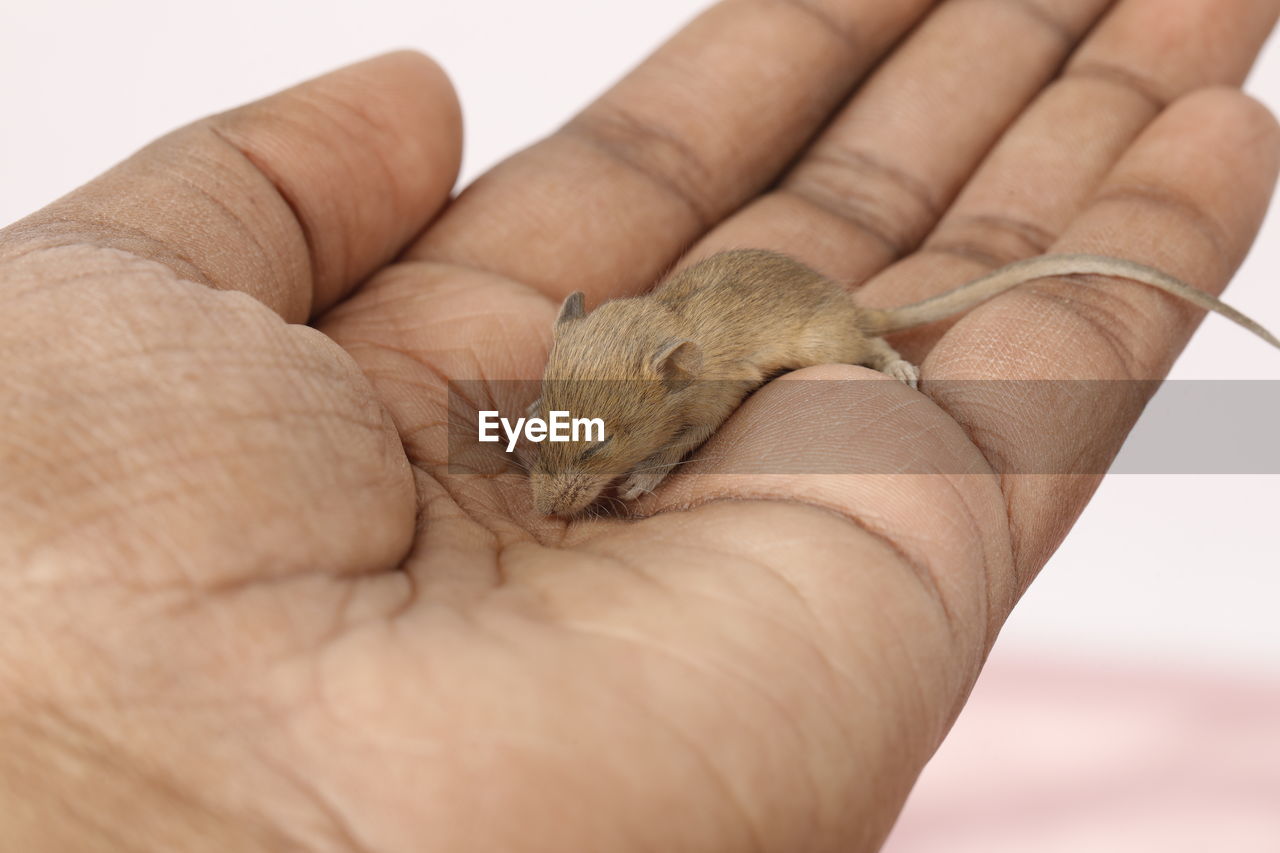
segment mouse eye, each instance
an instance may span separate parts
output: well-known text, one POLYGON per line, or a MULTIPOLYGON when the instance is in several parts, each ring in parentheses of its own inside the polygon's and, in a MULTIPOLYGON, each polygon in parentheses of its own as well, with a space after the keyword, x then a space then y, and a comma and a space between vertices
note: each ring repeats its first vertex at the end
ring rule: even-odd
POLYGON ((580 455, 580 459, 584 461, 590 458, 594 455, 612 440, 612 436, 610 436, 603 440, 604 441, 597 442, 584 450, 580 455))

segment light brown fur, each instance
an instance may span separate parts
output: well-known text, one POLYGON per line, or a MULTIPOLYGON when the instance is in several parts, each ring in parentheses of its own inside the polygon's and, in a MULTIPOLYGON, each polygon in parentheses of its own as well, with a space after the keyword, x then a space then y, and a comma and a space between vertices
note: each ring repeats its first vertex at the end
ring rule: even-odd
POLYGON ((542 396, 529 412, 569 411, 576 417, 602 418, 607 426, 605 443, 545 442, 531 473, 535 507, 540 513, 571 516, 593 503, 613 480, 623 479, 617 494, 626 501, 653 490, 679 461, 706 440, 756 387, 781 372, 824 363, 862 364, 915 385, 919 374, 880 335, 950 317, 1017 285, 1038 278, 1082 274, 1110 275, 1144 283, 1229 317, 1280 348, 1280 342, 1258 324, 1214 298, 1149 267, 1102 256, 1082 255, 1044 256, 1018 262, 932 299, 890 310, 860 308, 842 286, 788 256, 765 250, 738 250, 719 253, 677 273, 646 296, 608 301, 586 315, 580 292, 568 297, 555 324, 555 339, 543 379, 542 396))

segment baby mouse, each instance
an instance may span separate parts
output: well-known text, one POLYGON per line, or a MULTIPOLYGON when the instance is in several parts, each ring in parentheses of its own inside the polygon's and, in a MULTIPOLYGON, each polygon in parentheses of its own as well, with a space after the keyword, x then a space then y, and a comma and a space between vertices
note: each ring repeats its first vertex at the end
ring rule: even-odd
POLYGON ((885 334, 946 319, 1030 280, 1088 274, 1123 278, 1148 285, 1229 318, 1280 349, 1280 340, 1242 313, 1207 294, 1147 266, 1099 255, 1047 255, 1016 262, 946 293, 896 309, 861 308, 843 287, 793 258, 768 250, 731 250, 714 255, 677 273, 646 295, 607 301, 587 315, 581 291, 567 297, 554 326, 554 341, 542 381, 542 395, 529 412, 570 411, 575 417, 602 418, 606 427, 603 441, 544 442, 530 473, 535 507, 540 514, 570 516, 592 504, 609 484, 620 479, 618 497, 628 501, 653 490, 684 457, 708 439, 751 391, 781 372, 818 364, 839 363, 866 365, 915 387, 920 374, 881 337, 885 334))

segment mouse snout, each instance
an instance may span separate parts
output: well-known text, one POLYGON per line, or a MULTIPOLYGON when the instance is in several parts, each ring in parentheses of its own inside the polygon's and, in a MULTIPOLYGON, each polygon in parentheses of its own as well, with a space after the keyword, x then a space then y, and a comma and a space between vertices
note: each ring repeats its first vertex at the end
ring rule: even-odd
POLYGON ((540 515, 572 516, 593 503, 606 485, 605 481, 582 472, 548 473, 534 471, 531 477, 535 509, 540 515))

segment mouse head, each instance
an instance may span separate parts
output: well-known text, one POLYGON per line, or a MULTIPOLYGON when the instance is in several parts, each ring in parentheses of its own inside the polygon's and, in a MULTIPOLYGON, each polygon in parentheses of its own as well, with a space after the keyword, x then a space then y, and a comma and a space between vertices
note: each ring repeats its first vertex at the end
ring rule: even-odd
POLYGON ((569 516, 591 505, 611 482, 655 461, 645 461, 672 442, 686 423, 686 417, 702 367, 702 352, 697 343, 681 335, 677 316, 648 299, 619 299, 604 304, 587 316, 581 292, 567 297, 554 327, 555 338, 544 375, 537 415, 546 419, 552 411, 568 412, 570 418, 601 419, 605 435, 561 442, 543 442, 531 475, 536 510, 543 514, 569 516))

